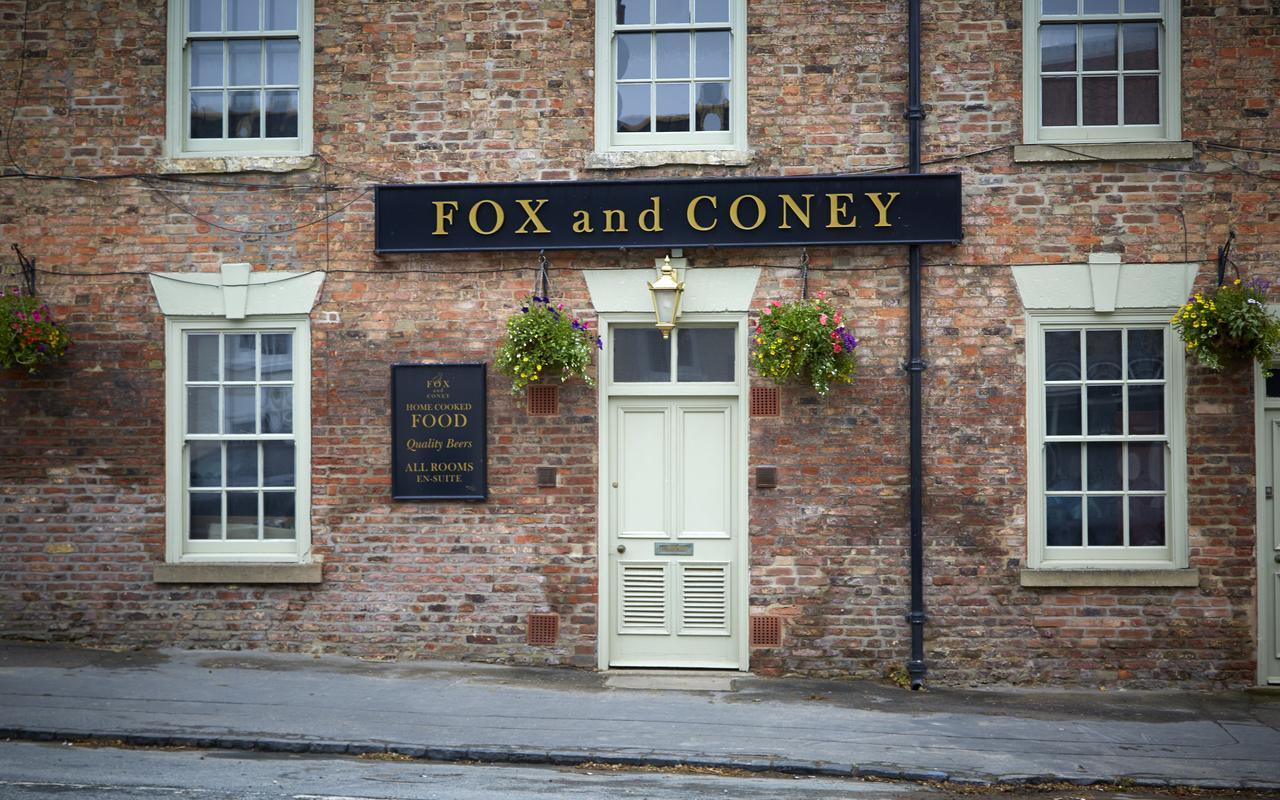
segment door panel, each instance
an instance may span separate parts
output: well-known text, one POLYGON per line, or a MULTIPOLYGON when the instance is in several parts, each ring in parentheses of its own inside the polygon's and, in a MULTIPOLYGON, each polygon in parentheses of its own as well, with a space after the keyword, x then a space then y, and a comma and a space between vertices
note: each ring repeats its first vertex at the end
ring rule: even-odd
POLYGON ((737 459, 738 407, 737 398, 695 397, 611 398, 609 441, 610 528, 607 554, 612 588, 609 660, 611 666, 739 668, 739 637, 734 612, 745 599, 736 597, 737 554, 742 523, 738 507, 741 477, 737 459))
MULTIPOLYGON (((1280 565, 1277 561, 1280 557, 1280 502, 1274 499, 1267 499, 1268 515, 1267 523, 1259 533, 1259 549, 1261 550, 1259 608, 1261 616, 1260 630, 1264 638, 1264 653, 1270 657, 1262 665, 1268 683, 1280 684, 1280 565)), ((1272 410, 1266 416, 1270 453, 1266 462, 1269 472, 1264 478, 1266 486, 1272 487, 1273 495, 1277 488, 1276 480, 1280 473, 1280 411, 1272 410)))

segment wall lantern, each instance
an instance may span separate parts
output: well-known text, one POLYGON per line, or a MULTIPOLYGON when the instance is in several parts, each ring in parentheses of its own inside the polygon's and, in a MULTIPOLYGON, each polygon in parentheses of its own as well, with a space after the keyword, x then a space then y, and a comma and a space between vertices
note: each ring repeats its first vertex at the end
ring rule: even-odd
POLYGON ((664 339, 668 339, 670 332, 675 326, 680 310, 681 297, 684 290, 684 282, 676 280, 670 257, 668 254, 664 258, 659 279, 647 284, 652 295, 656 319, 656 326, 662 333, 664 339))

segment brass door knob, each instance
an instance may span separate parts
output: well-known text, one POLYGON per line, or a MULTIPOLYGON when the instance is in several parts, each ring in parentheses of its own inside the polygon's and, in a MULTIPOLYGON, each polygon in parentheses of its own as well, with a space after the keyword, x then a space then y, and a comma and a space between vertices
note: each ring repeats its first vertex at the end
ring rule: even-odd
MULTIPOLYGON (((625 553, 627 547, 623 544, 618 544, 616 548, 618 553, 625 553)), ((1280 561, 1280 556, 1277 556, 1277 560, 1280 561)))

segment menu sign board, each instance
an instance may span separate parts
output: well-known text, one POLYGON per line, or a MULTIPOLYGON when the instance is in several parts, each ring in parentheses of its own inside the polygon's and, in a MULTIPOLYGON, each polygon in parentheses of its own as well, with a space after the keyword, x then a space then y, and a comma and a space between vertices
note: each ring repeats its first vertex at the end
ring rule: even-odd
POLYGON ((486 424, 486 366, 482 364, 396 364, 391 367, 392 491, 394 500, 485 500, 487 495, 486 424))

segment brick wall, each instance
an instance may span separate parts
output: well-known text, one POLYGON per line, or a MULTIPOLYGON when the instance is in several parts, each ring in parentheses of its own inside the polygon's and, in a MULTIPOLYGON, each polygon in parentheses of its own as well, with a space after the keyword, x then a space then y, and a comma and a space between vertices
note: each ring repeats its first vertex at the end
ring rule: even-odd
MULTIPOLYGON (((316 0, 315 165, 289 173, 164 175, 165 16, 162 3, 0 0, 0 122, 4 122, 6 176, 0 183, 0 238, 39 258, 41 289, 76 341, 68 362, 37 379, 9 372, 0 388, 0 626, 5 635, 96 644, 250 648, 594 666, 596 634, 597 395, 580 384, 564 389, 559 417, 530 417, 502 379, 490 376, 490 501, 480 504, 408 504, 389 501, 387 364, 415 360, 491 360, 505 318, 534 284, 535 259, 524 254, 372 255, 372 182, 491 181, 841 172, 904 163, 905 15, 903 4, 752 1, 749 20, 750 166, 590 170, 594 3, 363 3, 316 0), (156 271, 212 271, 225 261, 250 261, 257 269, 329 270, 313 320, 313 544, 325 558, 324 583, 315 587, 157 586, 150 568, 164 557, 163 322, 144 275, 156 271), (560 644, 538 648, 524 644, 524 615, 540 610, 562 615, 560 644), (558 487, 536 489, 536 466, 560 467, 558 487), (94 181, 20 179, 19 174, 94 177, 94 181)), ((1024 323, 1008 264, 1083 261, 1094 251, 1122 252, 1125 262, 1209 260, 1231 227, 1238 232, 1237 260, 1250 274, 1280 278, 1280 222, 1273 207, 1277 155, 1200 146, 1191 162, 1014 164, 1011 149, 1021 135, 1021 3, 925 2, 925 158, 965 176, 965 243, 924 248, 927 655, 933 680, 949 683, 1244 685, 1254 680, 1253 396, 1247 375, 1188 369, 1190 546, 1202 579, 1196 589, 1023 589, 1017 580, 1026 549, 1024 323)), ((784 389, 782 417, 751 420, 750 462, 779 465, 779 488, 751 491, 751 607, 787 617, 782 648, 753 651, 752 669, 776 673, 882 675, 907 658, 907 446, 905 248, 813 248, 810 282, 853 316, 862 342, 859 378, 820 401, 803 389, 784 389)), ((1280 147, 1274 110, 1280 55, 1275 2, 1184 6, 1184 135, 1191 140, 1274 150, 1280 147)), ((763 265, 756 303, 799 294, 797 250, 690 250, 693 267, 763 265)), ((650 266, 653 253, 552 252, 552 293, 588 317, 594 316, 579 269, 650 266)))

